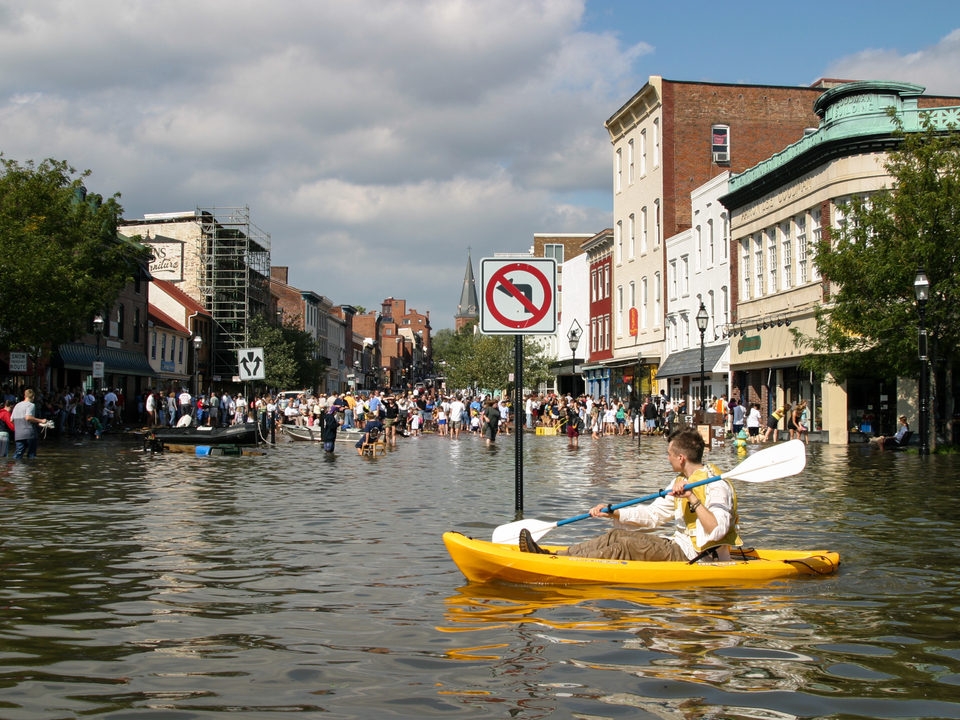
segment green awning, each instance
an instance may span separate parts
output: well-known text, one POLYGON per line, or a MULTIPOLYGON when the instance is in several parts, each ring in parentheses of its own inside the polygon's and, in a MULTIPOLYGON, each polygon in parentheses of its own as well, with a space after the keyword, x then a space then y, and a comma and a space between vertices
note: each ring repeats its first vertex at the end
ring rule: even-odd
MULTIPOLYGON (((104 362, 105 373, 146 376, 153 377, 158 373, 151 367, 145 355, 141 353, 100 346, 100 360, 104 362)), ((78 343, 66 343, 59 346, 58 355, 53 362, 54 366, 69 369, 92 370, 92 364, 97 358, 97 346, 78 343)))

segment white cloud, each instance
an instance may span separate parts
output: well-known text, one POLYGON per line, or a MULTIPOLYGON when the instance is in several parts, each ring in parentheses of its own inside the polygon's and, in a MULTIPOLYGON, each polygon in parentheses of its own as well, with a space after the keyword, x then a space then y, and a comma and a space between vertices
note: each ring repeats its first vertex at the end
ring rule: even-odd
POLYGON ((825 72, 826 77, 860 80, 896 80, 915 83, 925 86, 927 95, 949 95, 960 96, 960 27, 946 35, 936 44, 913 53, 904 54, 894 49, 868 49, 842 58, 832 63, 825 72))
POLYGON ((643 83, 634 73, 634 62, 653 48, 642 43, 627 48, 615 36, 582 31, 583 0, 376 0, 163 2, 34 0, 27 4, 0 1, 0 149, 12 159, 62 158, 81 169, 92 168, 91 190, 106 194, 121 191, 128 216, 193 207, 250 205, 252 221, 272 235, 273 263, 291 265, 291 282, 339 301, 375 307, 386 296, 406 297, 419 310, 432 310, 435 328, 452 325, 469 244, 476 259, 500 251, 526 250, 535 231, 596 232, 610 224, 608 208, 575 205, 568 198, 605 195, 610 188, 610 147, 602 121, 643 83), (381 271, 359 282, 371 265, 381 271))

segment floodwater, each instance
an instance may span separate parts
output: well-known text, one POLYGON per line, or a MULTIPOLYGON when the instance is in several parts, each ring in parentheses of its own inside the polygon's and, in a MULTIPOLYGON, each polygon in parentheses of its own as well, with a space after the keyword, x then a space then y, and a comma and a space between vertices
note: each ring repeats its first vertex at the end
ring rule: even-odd
MULTIPOLYGON (((143 454, 133 442, 46 442, 33 462, 0 461, 0 719, 9 720, 81 718, 192 719, 231 713, 246 718, 582 718, 960 718, 960 535, 955 487, 960 456, 926 457, 851 447, 810 446, 806 471, 797 477, 761 485, 738 484, 744 540, 757 547, 839 550, 840 573, 740 588, 547 588, 467 584, 445 551, 440 534, 451 529, 488 540, 493 527, 513 520, 514 450, 511 437, 489 450, 475 437, 454 441, 429 435, 403 440, 383 458, 360 458, 346 442, 329 458, 315 444, 284 441, 257 458, 143 454)), ((630 438, 583 439, 578 450, 568 449, 565 438, 526 435, 525 516, 553 520, 573 515, 600 501, 621 501, 656 491, 670 476, 662 439, 644 439, 640 451, 630 438)), ((555 529, 551 542, 576 541, 601 530, 605 521, 589 520, 555 529)), ((737 455, 725 448, 709 458, 727 470, 737 455)))

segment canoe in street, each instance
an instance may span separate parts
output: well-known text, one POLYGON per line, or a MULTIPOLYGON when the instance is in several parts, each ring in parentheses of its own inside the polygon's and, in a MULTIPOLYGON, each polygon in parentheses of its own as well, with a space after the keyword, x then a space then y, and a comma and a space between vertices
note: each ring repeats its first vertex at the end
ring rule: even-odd
MULTIPOLYGON (((318 442, 322 441, 320 427, 285 425, 283 429, 283 433, 289 436, 292 440, 301 441, 314 441, 318 442)), ((343 440, 352 438, 356 441, 363 432, 358 429, 350 429, 338 428, 338 440, 343 440)))
MULTIPOLYGON (((733 558, 730 562, 697 563, 692 565, 684 562, 645 562, 580 558, 519 552, 518 547, 471 539, 459 533, 447 532, 442 536, 450 556, 467 579, 474 582, 499 581, 513 583, 550 585, 627 584, 638 586, 665 585, 723 585, 741 583, 762 582, 802 574, 827 575, 836 571, 840 563, 839 554, 827 551, 791 551, 759 550, 731 551, 733 558)), ((551 551, 562 549, 557 546, 541 546, 551 551)))

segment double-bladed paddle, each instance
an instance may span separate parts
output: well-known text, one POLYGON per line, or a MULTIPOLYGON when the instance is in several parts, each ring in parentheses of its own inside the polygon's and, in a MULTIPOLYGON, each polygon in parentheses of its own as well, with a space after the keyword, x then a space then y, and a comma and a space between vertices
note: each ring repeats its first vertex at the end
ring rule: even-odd
MULTIPOLYGON (((792 440, 760 451, 748 457, 736 467, 720 475, 685 485, 687 489, 725 479, 756 483, 761 483, 796 475, 805 468, 805 444, 799 440, 792 440)), ((586 513, 551 523, 535 519, 521 520, 499 526, 493 532, 492 542, 503 544, 514 544, 518 542, 520 530, 525 528, 530 532, 534 539, 538 540, 554 528, 591 517, 589 513, 586 513)), ((656 493, 607 507, 607 512, 634 505, 668 495, 669 491, 664 489, 656 493)))

